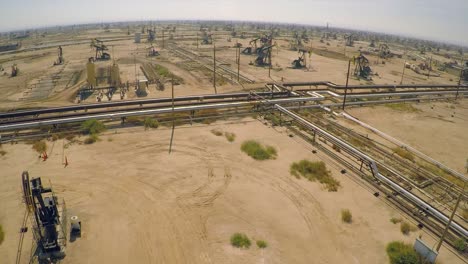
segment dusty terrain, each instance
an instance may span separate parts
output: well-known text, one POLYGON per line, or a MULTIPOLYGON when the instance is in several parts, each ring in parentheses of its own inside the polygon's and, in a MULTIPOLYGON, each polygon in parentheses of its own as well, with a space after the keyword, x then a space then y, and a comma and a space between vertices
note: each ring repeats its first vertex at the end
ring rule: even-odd
MULTIPOLYGON (((0 187, 0 221, 6 231, 6 240, 0 247, 0 258, 7 263, 14 262, 24 209, 20 188, 20 174, 27 169, 32 177, 43 177, 43 182, 51 182, 55 193, 65 199, 70 214, 80 216, 83 226, 82 237, 68 244, 67 255, 63 263, 388 263, 384 245, 393 240, 402 240, 412 244, 416 236, 421 235, 431 246, 436 242, 424 231, 413 232, 409 237, 401 234, 398 226, 390 222, 390 217, 401 217, 398 213, 359 184, 353 174, 340 174, 342 167, 322 153, 313 154, 311 146, 280 128, 271 128, 256 120, 244 119, 219 122, 215 124, 179 127, 175 131, 173 153, 168 155, 168 146, 171 130, 163 127, 148 132, 139 127, 107 131, 98 142, 92 145, 73 144, 64 149, 62 140, 48 143, 49 160, 43 162, 28 144, 3 145, 6 155, 0 158, 2 183, 0 187), (320 184, 294 178, 289 172, 289 164, 302 159, 323 160, 342 186, 337 193, 325 191, 320 184), (255 161, 240 151, 241 143, 250 138, 275 147, 278 151, 277 160, 255 161), (235 249, 228 242, 234 232, 245 232, 253 241, 252 248, 245 250, 235 249), (237 139, 231 144, 223 137, 217 137, 210 132, 213 128, 235 133, 237 139), (345 207, 353 212, 353 222, 349 224, 341 223, 340 212, 345 207), (269 246, 262 251, 255 246, 256 239, 266 240, 269 246), (63 156, 68 158, 69 166, 64 169, 63 156)), ((444 263, 463 263, 444 248, 439 259, 444 263)), ((30 240, 26 237, 22 263, 26 263, 30 240)))

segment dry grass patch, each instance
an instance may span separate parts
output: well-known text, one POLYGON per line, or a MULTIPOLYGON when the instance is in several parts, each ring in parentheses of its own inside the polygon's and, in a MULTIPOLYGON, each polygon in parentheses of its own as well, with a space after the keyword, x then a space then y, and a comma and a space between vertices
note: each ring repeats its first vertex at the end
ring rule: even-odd
POLYGON ((352 221, 352 214, 349 209, 344 209, 342 210, 341 211, 341 218, 343 222, 347 223, 351 223, 352 221))
POLYGON ((36 152, 41 153, 45 152, 47 150, 47 146, 46 142, 41 140, 42 141, 35 141, 32 146, 32 147, 36 152))
POLYGON ((211 132, 213 135, 218 136, 222 136, 223 134, 224 133, 220 130, 216 129, 212 129, 211 132))
POLYGON ((389 220, 394 224, 397 224, 403 221, 402 218, 399 218, 393 217, 389 220))
POLYGON ((290 173, 298 178, 302 176, 306 178, 311 181, 318 181, 322 184, 325 185, 326 189, 330 192, 336 192, 341 185, 339 181, 332 177, 331 173, 326 167, 325 163, 321 161, 317 162, 313 162, 308 160, 302 160, 291 164, 290 169, 290 173))
POLYGON ((234 133, 226 132, 224 134, 226 138, 229 142, 234 142, 236 137, 236 135, 234 133))
POLYGON ((400 230, 404 235, 408 235, 410 232, 418 230, 417 229, 417 228, 409 223, 405 221, 402 221, 400 225, 400 230))
POLYGON ((414 113, 422 111, 412 105, 407 103, 394 103, 392 104, 386 104, 385 106, 393 110, 403 112, 407 112, 414 113))
POLYGON ((4 235, 5 237, 2 225, 0 225, 0 246, 4 240, 4 235))
POLYGON ((393 151, 398 155, 403 158, 411 161, 414 162, 415 160, 414 154, 405 149, 401 147, 398 147, 393 149, 393 151))

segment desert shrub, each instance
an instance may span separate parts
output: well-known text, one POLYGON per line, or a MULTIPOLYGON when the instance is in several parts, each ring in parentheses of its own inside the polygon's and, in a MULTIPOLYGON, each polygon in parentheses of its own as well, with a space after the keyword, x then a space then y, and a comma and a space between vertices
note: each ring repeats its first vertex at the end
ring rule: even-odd
POLYGON ((408 235, 412 230, 411 225, 407 222, 401 222, 400 229, 400 230, 403 234, 408 235))
POLYGON ((414 162, 415 158, 413 154, 407 150, 401 147, 398 147, 393 149, 393 151, 398 155, 403 158, 414 162))
POLYGON ((77 135, 73 134, 69 134, 65 136, 65 139, 69 141, 72 141, 75 137, 77 135))
POLYGON ((327 190, 331 192, 336 192, 341 185, 339 181, 332 177, 331 172, 327 170, 325 163, 321 161, 319 162, 312 162, 308 160, 303 160, 293 163, 290 167, 290 173, 298 178, 302 176, 306 178, 311 181, 316 181, 318 180, 321 184, 325 185, 327 190))
POLYGON ((461 252, 464 252, 467 248, 467 244, 465 240, 461 238, 459 239, 457 239, 454 244, 455 249, 456 249, 461 252))
POLYGON ((5 156, 7 152, 4 150, 0 149, 0 154, 1 156, 5 156))
POLYGON ((91 144, 95 143, 99 139, 97 135, 95 134, 91 134, 89 137, 84 140, 84 144, 91 144))
POLYGON ((223 132, 217 129, 212 129, 211 132, 213 134, 216 136, 222 136, 223 134, 223 132))
POLYGON ((268 245, 266 241, 262 240, 257 240, 256 243, 258 247, 259 248, 263 249, 267 247, 268 245))
POLYGON ((232 235, 230 241, 231 241, 231 245, 238 248, 249 248, 251 244, 251 242, 249 238, 245 234, 241 233, 236 233, 232 235))
POLYGON ((151 128, 155 128, 159 127, 159 122, 155 119, 150 117, 146 117, 144 120, 144 124, 145 130, 151 128))
POLYGON ((402 222, 402 219, 400 218, 393 217, 389 220, 394 224, 396 224, 402 222))
POLYGON ((343 222, 347 223, 351 223, 352 221, 352 215, 349 209, 344 209, 342 210, 341 211, 341 218, 343 222))
POLYGON ((98 134, 104 131, 105 131, 106 127, 105 126, 101 121, 94 119, 89 119, 91 120, 87 120, 82 123, 81 127, 87 135, 88 134, 92 134, 90 135, 97 134, 98 134))
POLYGON ((394 241, 390 243, 387 246, 386 250, 389 257, 390 261, 391 264, 418 264, 420 263, 418 254, 416 252, 412 247, 412 246, 399 241, 394 241))
POLYGON ((0 225, 0 246, 4 240, 4 235, 5 237, 2 225, 0 225))
POLYGON ((234 142, 236 137, 237 136, 233 133, 225 132, 224 134, 226 138, 229 142, 234 142))
POLYGON ((35 141, 32 146, 32 147, 36 152, 41 153, 45 152, 47 149, 47 145, 45 141, 35 141))
POLYGON ((241 150, 247 154, 249 156, 255 159, 256 160, 260 160, 275 159, 277 156, 277 152, 275 148, 271 146, 264 146, 257 142, 253 140, 249 140, 244 142, 243 142, 241 146, 241 150))

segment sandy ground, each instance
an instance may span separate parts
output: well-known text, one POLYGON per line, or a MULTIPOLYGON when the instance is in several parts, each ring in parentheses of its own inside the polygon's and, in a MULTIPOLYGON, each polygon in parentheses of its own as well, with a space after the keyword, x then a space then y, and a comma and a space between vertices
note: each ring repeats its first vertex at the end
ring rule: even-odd
MULTIPOLYGON (((43 163, 29 145, 23 144, 1 146, 7 153, 0 161, 2 183, 0 187, 0 221, 6 233, 6 238, 0 249, 1 263, 14 263, 24 207, 21 200, 20 177, 22 170, 28 170, 32 177, 42 177, 44 182, 51 181, 54 191, 66 201, 69 213, 81 217, 83 229, 82 237, 68 244, 67 256, 62 263, 388 263, 384 245, 393 240, 402 240, 412 244, 418 234, 431 246, 436 242, 426 233, 419 231, 407 236, 401 235, 398 225, 393 225, 389 219, 400 214, 357 183, 355 175, 338 173, 343 168, 322 153, 312 154, 312 147, 296 137, 288 137, 288 133, 280 128, 271 128, 256 120, 244 119, 234 123, 220 122, 208 126, 180 127, 175 130, 173 153, 168 155, 168 146, 171 130, 166 128, 147 131, 140 127, 107 131, 98 142, 92 145, 74 144, 64 149, 62 141, 49 142, 49 159, 43 163), (289 164, 302 159, 323 160, 336 178, 341 182, 342 188, 336 193, 327 192, 319 184, 295 178, 289 174, 289 164), (240 151, 241 142, 253 138, 278 149, 277 160, 255 161, 240 151), (244 232, 254 241, 252 248, 245 250, 235 249, 228 242, 234 232, 244 232), (237 134, 235 142, 230 143, 223 137, 217 137, 209 131, 214 128, 237 134), (353 212, 353 222, 348 224, 341 223, 340 212, 345 207, 353 212), (263 251, 255 246, 256 239, 266 240, 269 246, 263 251), (62 164, 64 155, 70 163, 66 169, 62 164)), ((463 263, 443 247, 440 257, 443 263, 463 263)), ((23 255, 27 256, 30 243, 27 236, 23 255)))
MULTIPOLYGON (((385 106, 374 106, 371 108, 348 108, 347 112, 364 122, 369 124, 389 135, 415 148, 429 156, 466 175, 466 165, 468 157, 468 100, 459 100, 455 103, 451 102, 437 102, 414 104, 412 105, 422 111, 414 112, 405 112, 394 110, 385 106)), ((357 127, 354 123, 346 121, 346 125, 350 127, 357 127)))

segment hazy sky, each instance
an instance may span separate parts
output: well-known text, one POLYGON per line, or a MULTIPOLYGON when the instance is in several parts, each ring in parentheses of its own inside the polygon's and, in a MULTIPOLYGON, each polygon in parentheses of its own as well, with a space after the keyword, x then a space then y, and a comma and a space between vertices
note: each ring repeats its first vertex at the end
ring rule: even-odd
POLYGON ((150 0, 81 0, 77 1, 65 0, 0 0, 0 31, 29 28, 52 25, 115 21, 142 20, 177 19, 194 19, 247 20, 277 22, 286 22, 317 25, 325 25, 328 21, 331 26, 395 33, 461 44, 468 46, 468 0, 268 0, 168 0, 164 1, 150 0))

